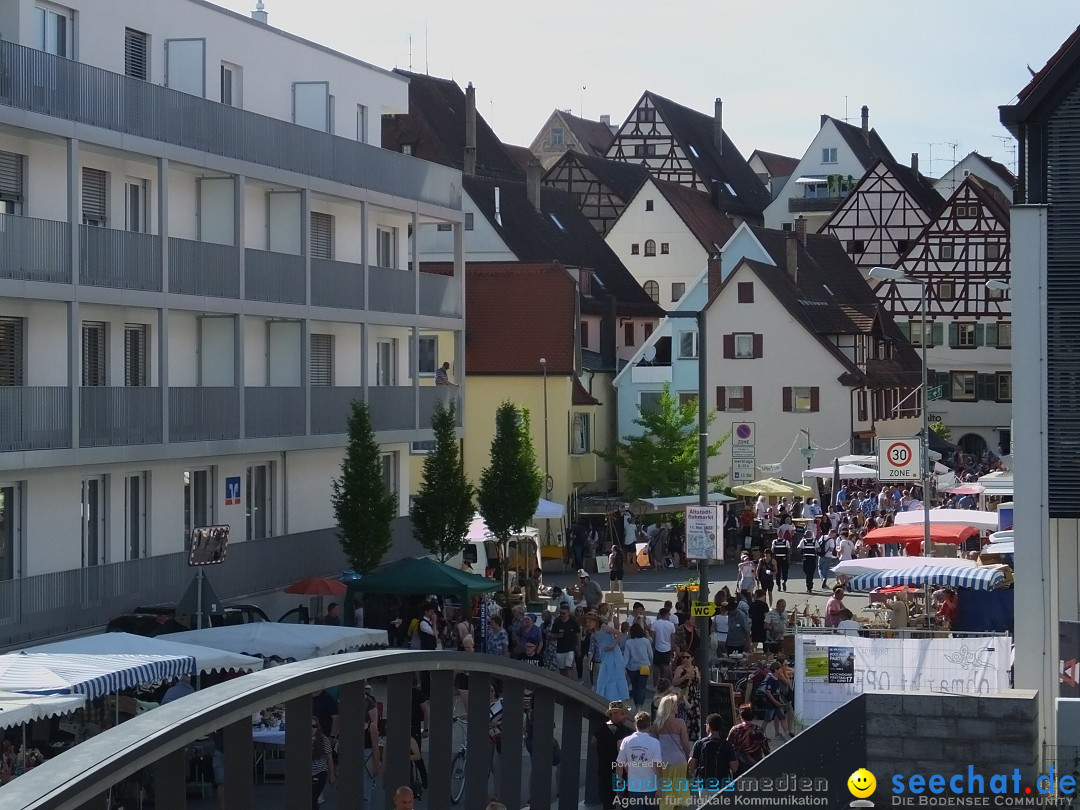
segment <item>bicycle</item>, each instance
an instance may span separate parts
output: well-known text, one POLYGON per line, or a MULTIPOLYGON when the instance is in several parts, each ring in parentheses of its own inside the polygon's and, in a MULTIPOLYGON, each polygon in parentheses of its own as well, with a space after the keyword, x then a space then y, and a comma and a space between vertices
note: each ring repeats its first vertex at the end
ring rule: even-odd
POLYGON ((450 788, 452 805, 458 805, 464 793, 467 755, 467 723, 464 717, 455 716, 453 719, 455 724, 460 724, 465 735, 459 749, 454 755, 451 761, 450 788))

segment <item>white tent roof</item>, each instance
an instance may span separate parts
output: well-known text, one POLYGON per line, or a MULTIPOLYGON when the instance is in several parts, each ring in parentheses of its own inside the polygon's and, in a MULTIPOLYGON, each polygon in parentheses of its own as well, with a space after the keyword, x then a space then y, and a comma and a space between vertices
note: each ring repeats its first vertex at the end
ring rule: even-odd
POLYGON ((120 632, 113 632, 86 636, 38 646, 24 650, 30 653, 74 653, 96 655, 127 654, 177 655, 194 657, 199 672, 207 673, 219 670, 262 670, 263 661, 258 658, 218 649, 195 646, 191 644, 177 643, 172 634, 167 638, 151 638, 120 632))
POLYGON ((538 502, 537 508, 533 516, 533 520, 546 519, 561 519, 565 517, 566 509, 562 504, 541 498, 538 502))
POLYGON ((139 685, 193 673, 195 669, 195 657, 172 655, 117 655, 49 654, 19 652, 0 656, 0 689, 11 691, 39 694, 82 694, 92 699, 139 685))
POLYGON ((271 622, 258 622, 245 624, 210 628, 171 634, 170 640, 182 644, 193 644, 266 658, 277 657, 284 660, 305 660, 345 652, 388 645, 387 633, 383 630, 334 626, 290 624, 271 622))
MULTIPOLYGON (((465 539, 471 542, 490 540, 495 540, 497 539, 488 526, 480 514, 476 513, 468 529, 465 539)), ((512 533, 512 537, 526 536, 529 537, 535 537, 539 536, 539 530, 534 527, 527 527, 516 532, 512 533)))
POLYGON ((975 567, 976 563, 972 560, 952 558, 923 557, 919 556, 902 557, 884 557, 857 559, 842 561, 836 564, 833 569, 835 574, 842 574, 850 577, 887 572, 904 571, 919 568, 940 567, 944 568, 975 567))
POLYGON ((0 692, 0 728, 10 728, 49 717, 72 713, 85 706, 86 698, 81 695, 35 695, 13 692, 0 692))
POLYGON ((982 554, 1014 554, 1014 541, 1010 539, 997 542, 991 543, 983 547, 981 551, 982 554))
MULTIPOLYGON (((845 464, 841 463, 839 470, 841 479, 862 478, 876 478, 877 474, 877 469, 856 464, 845 464)), ((813 477, 831 478, 834 470, 832 466, 809 469, 802 473, 802 478, 813 477)))
MULTIPOLYGON (((947 509, 930 509, 930 524, 945 524, 969 526, 981 529, 997 529, 999 525, 998 513, 973 510, 947 509)), ((924 519, 924 514, 922 510, 896 513, 894 525, 909 525, 922 523, 924 519)))
MULTIPOLYGON (((634 514, 641 514, 675 512, 684 510, 687 506, 698 506, 700 502, 699 495, 683 495, 666 497, 638 499, 630 504, 629 509, 634 514)), ((709 493, 707 502, 711 505, 717 505, 732 502, 737 499, 721 493, 709 493)))

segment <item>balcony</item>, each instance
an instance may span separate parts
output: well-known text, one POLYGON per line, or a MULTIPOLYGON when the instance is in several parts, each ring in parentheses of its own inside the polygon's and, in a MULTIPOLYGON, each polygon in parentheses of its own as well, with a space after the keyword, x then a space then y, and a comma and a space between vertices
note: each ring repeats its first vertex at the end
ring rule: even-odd
POLYGON ((430 429, 436 402, 440 400, 447 406, 452 401, 456 409, 457 421, 459 427, 461 422, 461 403, 459 395, 460 388, 449 386, 420 386, 419 391, 420 402, 419 429, 430 429))
POLYGON ((84 285, 146 291, 161 292, 161 254, 160 237, 155 235, 86 225, 80 227, 80 283, 84 285))
POLYGON ((306 424, 306 396, 304 387, 245 387, 245 438, 264 438, 305 435, 307 431, 306 424))
POLYGON ((369 266, 368 271, 369 300, 368 305, 369 310, 392 313, 411 314, 415 313, 415 276, 407 270, 387 268, 378 266, 369 266))
POLYGON ((79 388, 80 404, 80 447, 95 447, 154 444, 162 442, 160 389, 155 387, 91 387, 79 388))
POLYGON ((364 309, 364 272, 363 265, 331 260, 313 258, 311 262, 311 289, 312 305, 317 306, 343 308, 360 310, 364 309))
POLYGON ((12 452, 62 449, 71 447, 71 418, 69 388, 60 387, 0 386, 0 452, 12 452))
POLYGON ((831 212, 840 206, 845 200, 847 195, 840 196, 820 197, 802 197, 790 198, 788 202, 788 209, 790 213, 811 212, 831 212))
POLYGON ((347 432, 347 422, 353 400, 363 399, 363 387, 312 386, 311 391, 311 431, 313 435, 326 435, 343 434, 347 432))
POLYGON ((169 389, 169 442, 185 442, 235 440, 240 438, 239 398, 239 387, 174 387, 169 389))
POLYGON ((461 312, 460 291, 460 285, 458 279, 445 275, 420 272, 420 314, 445 317, 460 317, 461 312))
POLYGON ((670 383, 672 380, 672 365, 656 366, 635 365, 631 370, 631 383, 649 383, 653 384, 660 383, 670 383))
POLYGON ((250 249, 245 249, 245 296, 246 300, 281 303, 302 304, 306 302, 306 281, 304 256, 250 249))
POLYGON ((57 283, 71 283, 71 247, 69 227, 67 223, 6 214, 0 214, 0 278, 57 283))
POLYGON ((460 210, 461 204, 461 174, 457 170, 190 95, 5 41, 0 42, 0 106, 15 108, 229 158, 282 169, 399 197, 460 210))
POLYGON ((172 293, 234 299, 239 299, 239 250, 236 246, 219 244, 169 237, 169 289, 172 293))
POLYGON ((376 431, 410 431, 415 429, 415 405, 414 390, 412 386, 369 386, 368 391, 368 401, 370 406, 373 424, 376 431))

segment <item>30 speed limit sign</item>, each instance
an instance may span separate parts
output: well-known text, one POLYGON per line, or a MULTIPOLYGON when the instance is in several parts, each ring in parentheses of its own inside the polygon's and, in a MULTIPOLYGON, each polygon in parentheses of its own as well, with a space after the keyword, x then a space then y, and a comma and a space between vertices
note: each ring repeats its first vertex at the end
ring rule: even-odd
POLYGON ((879 480, 885 482, 899 482, 920 481, 922 473, 920 440, 916 438, 908 439, 886 438, 877 438, 879 480))

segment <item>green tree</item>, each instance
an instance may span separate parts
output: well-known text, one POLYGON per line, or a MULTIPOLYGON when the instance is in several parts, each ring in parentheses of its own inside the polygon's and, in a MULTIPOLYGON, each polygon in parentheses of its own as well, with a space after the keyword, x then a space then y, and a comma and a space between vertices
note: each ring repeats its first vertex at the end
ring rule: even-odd
MULTIPOLYGON (((618 442, 613 453, 597 451, 598 455, 621 469, 627 478, 627 498, 664 497, 698 493, 699 479, 698 398, 680 405, 670 389, 670 385, 664 384, 657 407, 641 409, 633 422, 644 430, 638 435, 628 435, 618 442)), ((707 458, 715 457, 731 434, 726 433, 707 447, 707 458)), ((710 491, 721 489, 726 474, 709 477, 710 491)), ((716 418, 716 410, 709 410, 706 423, 711 424, 716 418)))
POLYGON ((375 440, 369 406, 361 400, 354 400, 348 420, 348 440, 339 478, 333 480, 333 508, 339 528, 338 537, 344 551, 354 569, 362 574, 371 572, 381 561, 392 544, 391 522, 397 516, 397 495, 389 490, 383 477, 379 446, 375 440))
POLYGON ((939 438, 946 442, 950 441, 951 437, 951 429, 942 421, 930 422, 930 430, 938 435, 939 438))
MULTIPOLYGON (((514 531, 527 525, 535 513, 543 484, 543 475, 538 466, 531 436, 529 411, 525 408, 519 409, 508 401, 500 405, 496 413, 495 434, 491 444, 489 465, 481 473, 477 496, 479 510, 491 532, 499 539, 504 556, 510 536, 514 531)), ((508 570, 503 564, 504 586, 507 580, 508 570)))
POLYGON ((466 537, 474 512, 474 488, 467 479, 459 452, 458 440, 455 435, 456 409, 452 401, 445 407, 441 401, 436 401, 432 422, 435 438, 435 447, 426 457, 423 464, 422 479, 411 510, 414 537, 424 548, 443 562, 462 551, 468 544, 466 537))

